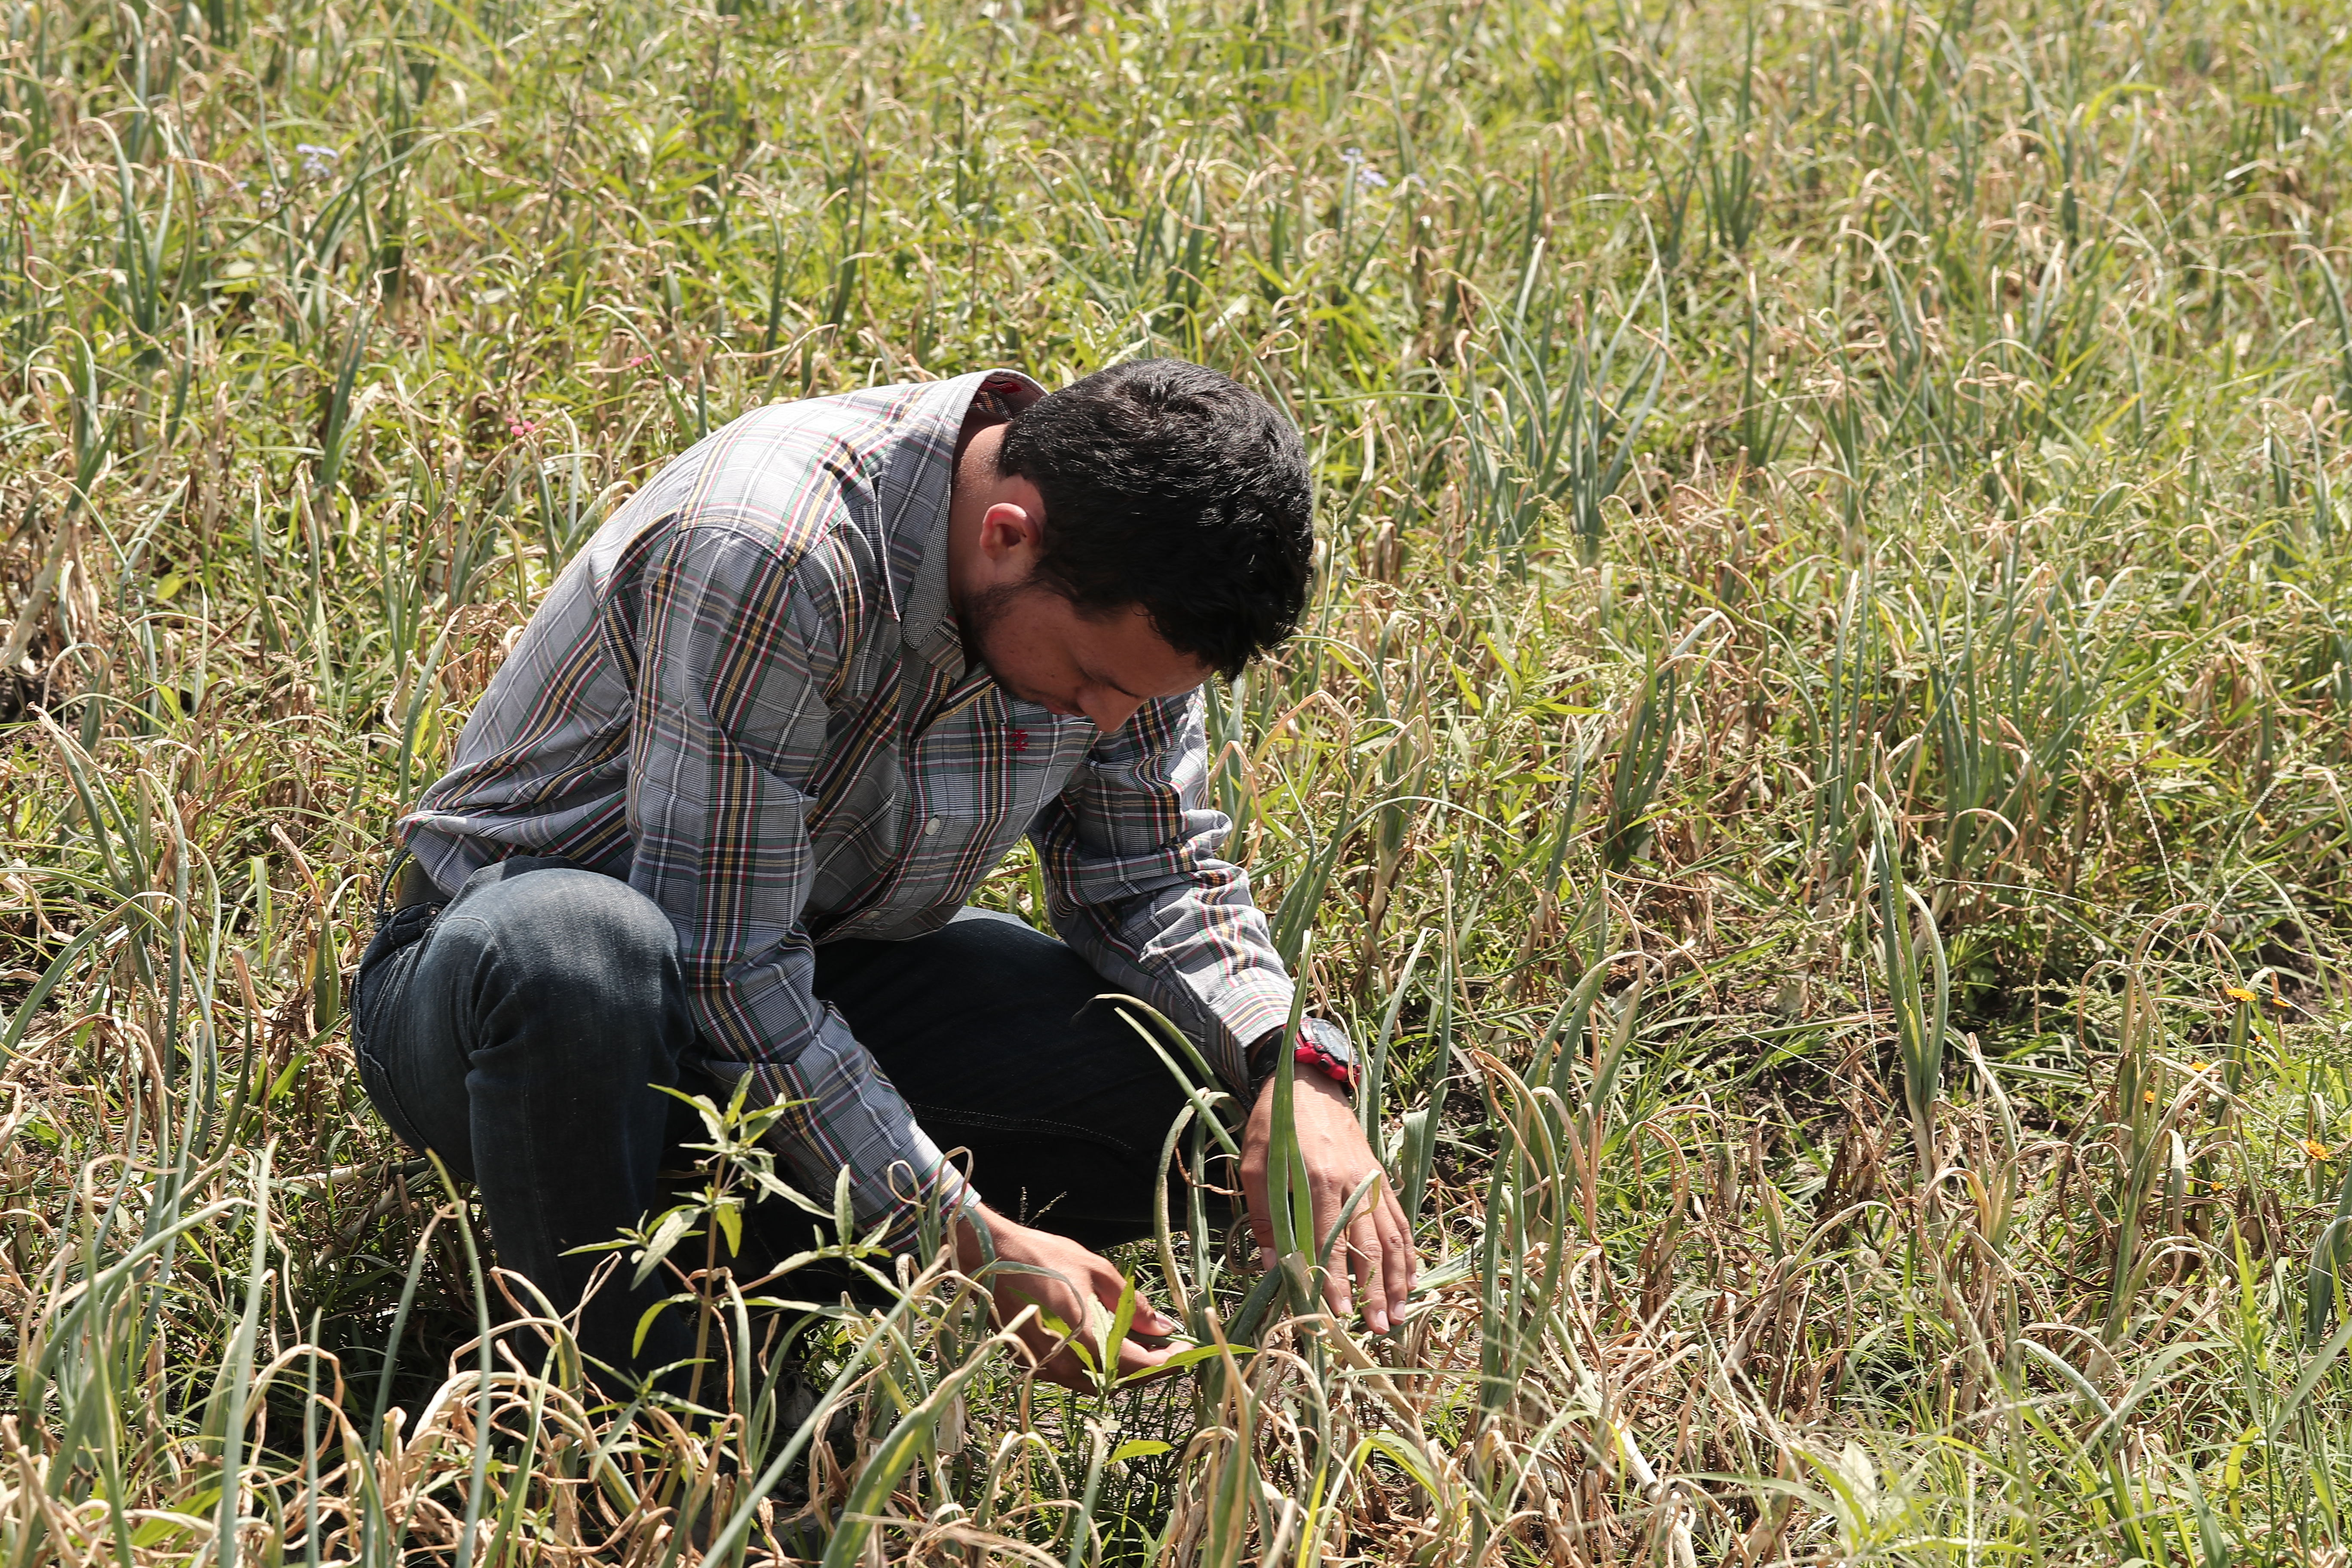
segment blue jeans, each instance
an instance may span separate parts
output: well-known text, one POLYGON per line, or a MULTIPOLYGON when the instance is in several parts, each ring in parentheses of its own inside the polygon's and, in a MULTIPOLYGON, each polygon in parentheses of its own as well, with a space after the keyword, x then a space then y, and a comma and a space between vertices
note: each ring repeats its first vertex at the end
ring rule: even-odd
MULTIPOLYGON (((380 925, 353 984, 353 1036, 362 1083, 394 1132, 476 1184, 500 1264, 527 1277, 562 1310, 571 1310, 605 1254, 572 1255, 570 1249, 611 1239, 660 1205, 663 1173, 690 1168, 697 1156, 678 1145, 704 1135, 698 1117, 654 1085, 725 1096, 705 1071, 669 919, 627 883, 551 858, 518 857, 483 868, 446 903, 396 910, 380 925)), ((1185 1097, 1159 1058, 1098 994, 1115 989, 1068 947, 1011 917, 970 910, 939 932, 904 942, 840 941, 817 949, 815 992, 839 1011, 943 1149, 967 1151, 974 1185, 994 1209, 1097 1248, 1151 1234, 1163 1140, 1185 1097)), ((659 1277, 625 1292, 625 1271, 592 1299, 580 1322, 583 1352, 612 1367, 651 1369, 690 1354, 688 1314, 666 1311, 638 1356, 629 1351, 638 1316, 665 1291, 659 1277)), ((751 1207, 738 1276, 812 1245, 810 1216, 781 1199, 751 1207)))

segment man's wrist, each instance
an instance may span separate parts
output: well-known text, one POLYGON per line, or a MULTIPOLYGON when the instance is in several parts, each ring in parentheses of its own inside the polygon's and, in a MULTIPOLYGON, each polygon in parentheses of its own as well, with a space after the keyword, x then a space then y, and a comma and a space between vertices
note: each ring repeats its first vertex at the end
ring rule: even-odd
POLYGON ((1314 1073, 1352 1095, 1359 1076, 1354 1052, 1345 1030, 1329 1020, 1309 1015, 1301 1019, 1296 1032, 1279 1028, 1269 1032, 1251 1046, 1247 1058, 1250 1078, 1248 1100, 1253 1107, 1278 1069, 1283 1050, 1286 1046, 1298 1070, 1314 1073))
MULTIPOLYGON (((887 1168, 879 1184, 888 1194, 892 1206, 881 1243, 892 1252, 915 1252, 924 1236, 954 1235, 957 1221, 981 1205, 977 1190, 953 1161, 939 1156, 927 1177, 915 1178, 911 1161, 902 1160, 887 1168)), ((853 1177, 853 1194, 860 1192, 853 1177)))
POLYGON ((958 1268, 968 1274, 992 1260, 998 1251, 999 1226, 1008 1222, 975 1199, 961 1207, 954 1215, 952 1234, 958 1268))

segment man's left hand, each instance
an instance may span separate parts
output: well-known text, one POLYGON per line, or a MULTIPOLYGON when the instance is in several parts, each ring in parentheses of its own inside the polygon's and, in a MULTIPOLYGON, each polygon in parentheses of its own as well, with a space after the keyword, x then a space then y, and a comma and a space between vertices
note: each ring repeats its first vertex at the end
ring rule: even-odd
MULTIPOLYGON (((1374 1332, 1388 1332, 1415 1281, 1418 1263, 1410 1226, 1384 1173, 1371 1194, 1360 1205, 1334 1247, 1323 1282, 1327 1305, 1344 1321, 1360 1301, 1367 1326, 1374 1332)), ((1316 1235, 1306 1245, 1319 1246, 1360 1184, 1382 1168, 1365 1139, 1349 1099, 1337 1084, 1309 1071, 1296 1077, 1293 1099, 1295 1127, 1312 1200, 1316 1235)), ((1268 1199, 1267 1166, 1276 1095, 1270 1083, 1259 1095, 1247 1123, 1243 1144, 1242 1176, 1250 1227, 1260 1247, 1262 1264, 1274 1266, 1274 1232, 1268 1199)))

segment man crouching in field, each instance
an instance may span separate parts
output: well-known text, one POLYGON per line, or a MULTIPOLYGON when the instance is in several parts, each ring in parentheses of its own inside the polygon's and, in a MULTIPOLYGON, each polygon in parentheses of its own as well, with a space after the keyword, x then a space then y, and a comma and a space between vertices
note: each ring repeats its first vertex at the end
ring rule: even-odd
MULTIPOLYGON (((1311 559, 1311 488, 1298 433, 1262 399, 1201 366, 1155 360, 1100 372, 1052 395, 1006 371, 764 407, 679 457, 607 522, 558 581, 469 719, 454 765, 400 825, 407 853, 353 994, 359 1062, 369 1094, 399 1136, 476 1181, 501 1259, 562 1306, 577 1300, 614 1237, 655 1206, 662 1172, 693 1164, 667 1085, 722 1097, 748 1073, 752 1104, 794 1102, 770 1135, 797 1187, 828 1200, 844 1168, 858 1219, 908 1246, 925 1202, 951 1215, 959 1262, 1030 1265, 993 1277, 1003 1320, 1031 1300, 1066 1324, 1087 1324, 1086 1296, 1115 1308, 1122 1281, 1096 1249, 1150 1233, 1164 1136, 1186 1100, 1158 1055, 1098 994, 1136 994, 1178 1023, 1250 1112, 1243 1178, 1254 1232, 1269 1239, 1264 1176, 1277 1050, 1298 1054, 1297 1127, 1321 1236, 1377 1163, 1349 1106, 1347 1037, 1321 1019, 1285 1041, 1294 992, 1242 871, 1217 858, 1230 823, 1209 806, 1201 684, 1279 645, 1303 613, 1311 559), (1042 861, 1059 941, 963 902, 1024 833, 1042 861), (941 1153, 969 1150, 968 1178, 941 1153)), ((1385 1190, 1351 1221, 1328 1300, 1382 1331, 1414 1280, 1415 1258, 1402 1208, 1385 1190)), ((633 1295, 608 1284, 582 1314, 583 1350, 612 1368, 648 1371, 688 1355, 682 1314, 665 1313, 635 1356, 630 1340, 658 1281, 633 1295)), ((1143 1304, 1115 1359, 1123 1373, 1159 1365, 1175 1324, 1143 1304)), ((774 1258, 810 1245, 806 1214, 772 1198, 746 1216, 774 1258)), ((1066 1349, 1045 1370, 1072 1382, 1080 1369, 1066 1349)))

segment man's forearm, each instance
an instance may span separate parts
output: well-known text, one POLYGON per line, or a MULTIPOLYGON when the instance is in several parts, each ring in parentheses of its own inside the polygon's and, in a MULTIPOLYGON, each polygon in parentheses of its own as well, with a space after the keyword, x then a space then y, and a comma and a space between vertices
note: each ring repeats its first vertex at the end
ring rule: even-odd
POLYGON ((837 1024, 818 1033, 792 1061, 743 1065, 713 1060, 714 1070, 755 1071, 760 1088, 754 1100, 789 1105, 768 1137, 803 1190, 822 1198, 829 1196, 843 1168, 850 1172, 850 1193, 855 1218, 865 1228, 889 1219, 887 1244, 902 1247, 911 1242, 921 1208, 930 1203, 948 1213, 977 1202, 977 1194, 926 1132, 895 1087, 875 1067, 869 1055, 837 1024))

